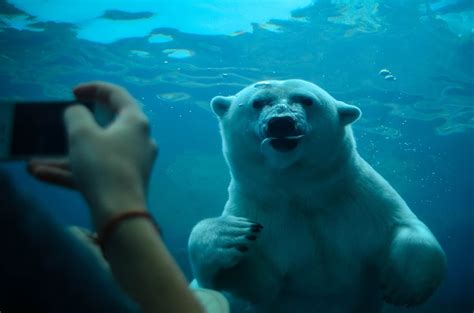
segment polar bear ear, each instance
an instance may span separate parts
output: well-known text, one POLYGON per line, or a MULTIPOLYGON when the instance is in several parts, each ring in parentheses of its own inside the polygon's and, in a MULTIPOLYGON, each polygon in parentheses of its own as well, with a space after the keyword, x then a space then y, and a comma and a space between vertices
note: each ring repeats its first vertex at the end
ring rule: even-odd
POLYGON ((339 116, 339 118, 341 122, 344 126, 353 123, 359 119, 361 115, 361 111, 358 107, 344 103, 345 102, 338 101, 337 104, 337 108, 339 116))
POLYGON ((221 117, 227 112, 230 107, 231 104, 234 97, 235 96, 230 96, 226 97, 222 96, 215 96, 211 101, 211 107, 213 111, 217 116, 221 117))

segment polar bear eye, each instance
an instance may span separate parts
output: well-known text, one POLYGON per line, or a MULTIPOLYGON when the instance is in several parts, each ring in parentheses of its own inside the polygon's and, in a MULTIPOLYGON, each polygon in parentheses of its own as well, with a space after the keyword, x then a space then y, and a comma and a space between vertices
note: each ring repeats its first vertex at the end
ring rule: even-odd
POLYGON ((256 109, 260 109, 267 105, 269 105, 271 101, 268 99, 256 99, 252 102, 252 106, 256 109))
POLYGON ((292 97, 292 102, 297 103, 299 103, 303 105, 304 106, 310 106, 314 104, 314 99, 308 96, 304 95, 297 95, 292 97))

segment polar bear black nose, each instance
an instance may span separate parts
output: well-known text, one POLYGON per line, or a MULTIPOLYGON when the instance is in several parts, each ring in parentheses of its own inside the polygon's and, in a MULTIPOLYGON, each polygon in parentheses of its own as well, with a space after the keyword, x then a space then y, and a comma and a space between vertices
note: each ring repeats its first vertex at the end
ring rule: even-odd
POLYGON ((281 117, 274 117, 269 120, 267 126, 267 137, 284 137, 294 135, 296 128, 296 123, 294 119, 289 116, 283 116, 281 117))

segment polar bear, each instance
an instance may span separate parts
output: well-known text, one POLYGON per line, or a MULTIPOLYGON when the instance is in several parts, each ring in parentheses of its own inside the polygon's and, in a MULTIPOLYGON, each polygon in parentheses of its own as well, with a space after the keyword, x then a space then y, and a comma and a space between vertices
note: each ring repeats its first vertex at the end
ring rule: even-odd
POLYGON ((212 98, 211 105, 220 122, 224 156, 229 166, 231 181, 228 189, 229 197, 221 216, 203 220, 194 227, 189 238, 189 254, 193 272, 199 286, 218 290, 228 294, 234 312, 310 313, 345 312, 379 312, 385 302, 397 305, 410 306, 420 304, 432 295, 445 276, 446 260, 444 252, 431 232, 410 210, 402 198, 357 152, 351 126, 362 114, 357 107, 336 100, 317 85, 303 80, 264 81, 248 86, 234 96, 212 98))

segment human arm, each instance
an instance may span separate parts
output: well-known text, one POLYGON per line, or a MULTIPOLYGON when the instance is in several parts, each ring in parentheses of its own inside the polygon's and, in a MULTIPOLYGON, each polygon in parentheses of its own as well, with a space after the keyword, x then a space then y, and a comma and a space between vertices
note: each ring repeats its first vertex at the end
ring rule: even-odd
MULTIPOLYGON (((156 145, 149 135, 149 126, 146 117, 138 108, 134 99, 122 88, 107 83, 97 82, 78 86, 75 90, 76 97, 82 101, 94 101, 105 106, 116 115, 113 123, 106 128, 102 128, 96 124, 90 112, 84 106, 75 106, 68 109, 65 116, 69 142, 69 161, 49 162, 34 161, 30 163, 30 173, 43 180, 79 189, 90 206, 92 221, 95 228, 99 230, 112 218, 125 212, 141 210, 146 211, 146 190, 151 169, 157 153, 156 145)), ((145 313, 168 312, 203 312, 202 308, 189 290, 185 278, 170 255, 152 223, 148 219, 134 218, 122 221, 112 230, 104 248, 104 253, 108 260, 111 269, 120 286, 135 300, 140 304, 145 313)))

